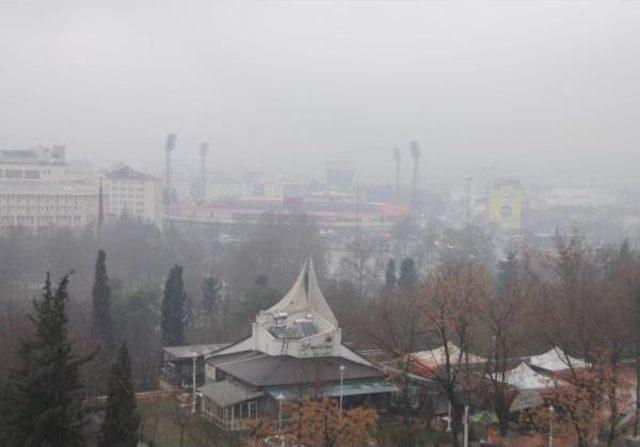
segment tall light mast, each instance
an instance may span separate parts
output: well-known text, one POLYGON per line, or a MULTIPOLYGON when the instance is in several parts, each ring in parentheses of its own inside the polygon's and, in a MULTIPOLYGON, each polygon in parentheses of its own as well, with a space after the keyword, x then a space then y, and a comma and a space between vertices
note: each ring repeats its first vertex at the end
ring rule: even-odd
POLYGON ((166 154, 165 179, 165 203, 168 207, 172 201, 173 192, 172 175, 173 177, 172 166, 172 153, 175 148, 177 137, 174 133, 169 133, 167 136, 166 142, 164 150, 166 154))
POLYGON ((417 141, 412 141, 410 144, 410 149, 413 162, 412 193, 411 200, 411 210, 414 217, 417 212, 417 194, 418 172, 418 166, 419 160, 421 155, 419 145, 417 141))

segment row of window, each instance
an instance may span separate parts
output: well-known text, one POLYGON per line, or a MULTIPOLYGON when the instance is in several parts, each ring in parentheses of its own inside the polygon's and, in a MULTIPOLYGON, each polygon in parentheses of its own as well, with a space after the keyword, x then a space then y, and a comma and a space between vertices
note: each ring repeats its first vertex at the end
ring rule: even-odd
POLYGON ((19 179, 23 178, 30 179, 41 179, 41 172, 36 170, 27 170, 7 169, 4 170, 0 170, 0 178, 13 179, 19 179))
POLYGON ((30 206, 22 205, 24 206, 17 205, 11 206, 13 205, 4 206, 0 205, 0 212, 10 212, 12 211, 21 212, 19 211, 31 213, 44 212, 56 211, 61 212, 78 211, 82 210, 82 206, 56 206, 58 207, 50 206, 30 206))
POLYGON ((80 201, 86 197, 63 195, 0 195, 0 202, 14 202, 18 203, 23 202, 29 203, 36 202, 61 202, 80 201))

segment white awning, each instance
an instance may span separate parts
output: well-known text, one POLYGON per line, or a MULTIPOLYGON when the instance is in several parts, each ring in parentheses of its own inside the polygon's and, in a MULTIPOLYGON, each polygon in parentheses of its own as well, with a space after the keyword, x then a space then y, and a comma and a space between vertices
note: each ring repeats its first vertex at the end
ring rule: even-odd
MULTIPOLYGON (((551 378, 534 371, 531 367, 524 363, 520 363, 517 367, 505 372, 504 382, 512 386, 521 390, 535 390, 549 388, 560 382, 555 381, 551 378)), ((493 374, 494 378, 498 377, 500 379, 502 378, 493 374)))
POLYGON ((568 355, 558 347, 556 347, 540 355, 532 356, 529 360, 529 364, 536 367, 550 371, 561 371, 573 368, 577 368, 579 369, 588 367, 588 363, 582 360, 572 357, 568 355))
MULTIPOLYGON (((446 356, 445 347, 443 346, 432 350, 415 352, 411 354, 412 358, 417 361, 422 365, 429 368, 435 368, 446 364, 446 356)), ((468 353, 463 353, 457 346, 450 342, 448 344, 449 360, 452 365, 461 364, 475 364, 484 363, 488 360, 480 356, 468 353)))

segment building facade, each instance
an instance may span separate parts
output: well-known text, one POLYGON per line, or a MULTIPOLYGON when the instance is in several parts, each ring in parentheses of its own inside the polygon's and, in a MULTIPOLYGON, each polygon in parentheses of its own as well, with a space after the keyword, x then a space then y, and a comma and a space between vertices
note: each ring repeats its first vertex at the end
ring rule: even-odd
POLYGON ((24 150, 0 150, 0 231, 5 232, 12 227, 22 227, 38 232, 55 227, 81 228, 96 221, 99 207, 99 195, 97 185, 97 178, 89 168, 68 166, 65 159, 65 147, 56 145, 52 149, 40 147, 24 150))
POLYGON ((111 215, 119 216, 124 214, 151 222, 161 228, 163 214, 162 193, 163 187, 161 179, 138 172, 129 167, 123 167, 106 173, 104 177, 104 187, 108 194, 109 209, 111 215))

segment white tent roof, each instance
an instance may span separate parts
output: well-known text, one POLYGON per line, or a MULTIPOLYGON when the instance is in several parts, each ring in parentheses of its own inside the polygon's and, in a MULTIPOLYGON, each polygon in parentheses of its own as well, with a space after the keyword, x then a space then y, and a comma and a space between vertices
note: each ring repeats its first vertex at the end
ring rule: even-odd
POLYGON ((532 390, 548 388, 554 386, 554 380, 535 371, 531 367, 524 363, 520 363, 516 368, 510 370, 505 373, 505 383, 521 390, 532 390))
POLYGON ((296 281, 288 293, 281 300, 266 311, 267 313, 276 314, 283 312, 290 314, 313 311, 337 329, 338 325, 337 320, 326 301, 320 289, 312 259, 309 259, 303 267, 296 281))
POLYGON ((536 356, 532 356, 529 361, 529 364, 536 367, 550 371, 560 371, 570 369, 571 367, 576 368, 586 368, 588 365, 585 361, 575 358, 569 356, 557 346, 546 352, 536 356))
MULTIPOLYGON (((416 352, 412 354, 412 357, 423 365, 430 368, 441 366, 446 364, 446 354, 444 345, 433 350, 416 352)), ((467 363, 472 364, 485 363, 486 359, 477 355, 466 353, 461 354, 461 350, 457 346, 450 342, 447 343, 451 365, 452 364, 456 365, 461 355, 460 363, 467 363)))

